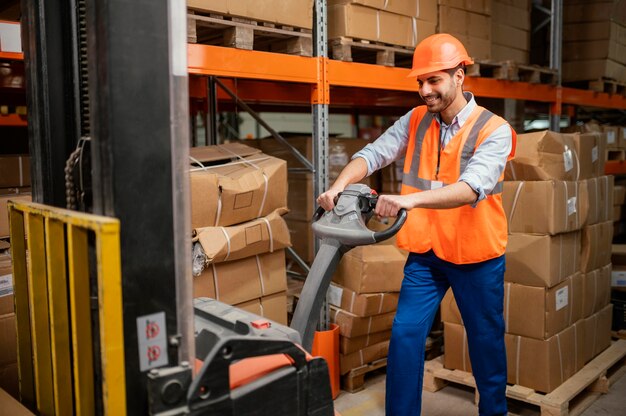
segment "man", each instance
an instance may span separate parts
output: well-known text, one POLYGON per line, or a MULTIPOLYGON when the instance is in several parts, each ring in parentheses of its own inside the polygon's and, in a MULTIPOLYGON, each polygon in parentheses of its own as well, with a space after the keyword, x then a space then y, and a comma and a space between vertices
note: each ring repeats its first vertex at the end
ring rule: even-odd
POLYGON ((348 184, 358 182, 371 173, 406 155, 401 195, 380 195, 375 212, 380 216, 395 216, 400 208, 408 210, 408 220, 397 236, 398 246, 409 251, 397 310, 393 325, 387 366, 386 411, 389 416, 420 414, 425 342, 437 309, 447 289, 452 286, 466 329, 472 367, 480 395, 479 415, 506 415, 506 358, 504 342, 503 297, 504 253, 507 240, 507 224, 501 201, 503 174, 506 161, 513 157, 516 134, 506 121, 477 105, 472 94, 462 90, 466 65, 473 63, 461 42, 449 34, 436 34, 425 39, 415 48, 411 77, 417 78, 419 93, 425 104, 410 111, 373 143, 356 153, 328 191, 319 196, 318 203, 327 210, 333 209, 335 198, 348 184))

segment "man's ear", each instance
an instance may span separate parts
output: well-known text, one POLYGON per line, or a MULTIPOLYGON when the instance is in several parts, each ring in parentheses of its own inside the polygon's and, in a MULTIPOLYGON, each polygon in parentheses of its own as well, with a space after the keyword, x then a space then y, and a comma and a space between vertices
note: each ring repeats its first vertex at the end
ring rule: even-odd
POLYGON ((464 72, 463 68, 458 68, 454 75, 458 83, 462 86, 464 82, 465 74, 465 70, 464 72))

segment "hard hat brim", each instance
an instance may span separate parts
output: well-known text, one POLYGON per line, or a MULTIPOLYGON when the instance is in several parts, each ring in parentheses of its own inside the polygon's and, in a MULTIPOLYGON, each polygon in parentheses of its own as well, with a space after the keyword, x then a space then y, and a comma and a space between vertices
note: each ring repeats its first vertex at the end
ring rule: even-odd
POLYGON ((433 72, 442 71, 454 68, 460 64, 470 65, 474 63, 473 59, 468 58, 462 60, 459 62, 452 64, 451 63, 447 64, 433 65, 426 67, 411 70, 407 77, 410 78, 415 78, 419 76, 433 72))

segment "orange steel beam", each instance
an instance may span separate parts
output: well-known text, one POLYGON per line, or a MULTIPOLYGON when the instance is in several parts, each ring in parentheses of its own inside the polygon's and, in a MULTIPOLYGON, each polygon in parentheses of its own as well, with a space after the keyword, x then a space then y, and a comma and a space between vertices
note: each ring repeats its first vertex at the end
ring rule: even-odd
POLYGON ((388 67, 377 65, 328 60, 328 78, 331 86, 353 87, 383 89, 405 91, 413 91, 417 92, 418 87, 415 79, 407 77, 409 70, 404 68, 388 67))
POLYGON ((245 78, 317 84, 317 59, 283 54, 245 50, 215 46, 194 44, 188 44, 188 70, 190 74, 212 75, 237 78, 245 78))
POLYGON ((572 88, 564 88, 562 90, 562 102, 565 104, 572 104, 595 107, 619 109, 626 109, 626 97, 619 95, 572 88))
POLYGON ((607 161, 605 164, 605 174, 609 175, 613 175, 626 174, 626 161, 620 160, 621 161, 615 160, 611 161, 607 161))
POLYGON ((24 58, 24 54, 19 52, 4 52, 0 51, 0 59, 11 60, 23 60, 24 58))

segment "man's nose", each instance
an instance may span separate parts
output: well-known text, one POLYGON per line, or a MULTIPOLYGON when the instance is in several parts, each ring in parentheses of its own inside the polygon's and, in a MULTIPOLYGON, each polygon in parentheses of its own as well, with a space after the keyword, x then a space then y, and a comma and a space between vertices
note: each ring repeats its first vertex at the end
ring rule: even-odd
POLYGON ((428 83, 423 83, 420 88, 420 91, 421 95, 427 95, 431 93, 432 91, 432 90, 428 83))

